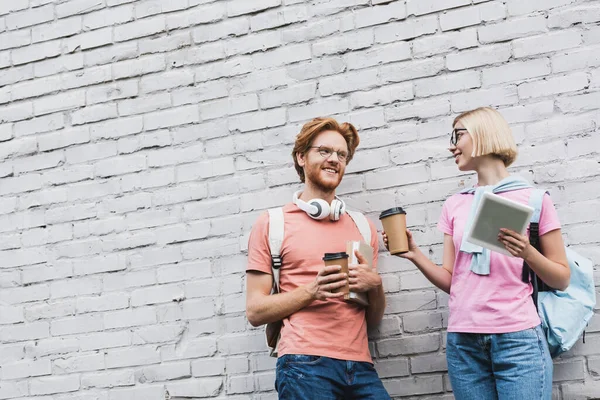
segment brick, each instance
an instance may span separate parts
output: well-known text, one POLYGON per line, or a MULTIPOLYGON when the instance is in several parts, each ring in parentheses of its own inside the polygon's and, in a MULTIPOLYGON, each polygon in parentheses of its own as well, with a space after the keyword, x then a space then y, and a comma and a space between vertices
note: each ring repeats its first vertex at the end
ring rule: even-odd
POLYGON ((514 57, 518 58, 562 50, 576 47, 581 44, 582 40, 581 34, 576 31, 563 31, 559 32, 555 32, 528 38, 518 39, 513 42, 513 51, 514 57))
POLYGON ((237 1, 232 1, 227 4, 227 13, 228 17, 230 17, 253 13, 275 7, 281 5, 281 0, 259 0, 251 2, 236 0, 237 1))
POLYGON ((85 375, 81 377, 81 386, 83 389, 96 388, 111 388, 123 386, 131 386, 135 385, 135 380, 134 371, 130 370, 117 370, 115 371, 110 371, 93 374, 85 375))
POLYGON ((138 43, 140 55, 165 52, 179 49, 185 47, 190 46, 192 42, 190 35, 186 32, 182 32, 182 33, 165 36, 153 37, 138 40, 138 43))
POLYGON ((30 118, 34 115, 32 102, 22 102, 11 106, 2 107, 2 109, 0 112, 0 123, 18 121, 30 118))
POLYGON ((471 4, 471 1, 465 0, 407 0, 407 11, 408 15, 421 15, 443 10, 462 6, 471 4))
POLYGON ((162 55, 152 55, 133 60, 119 62, 112 64, 112 70, 113 78, 116 79, 139 76, 155 72, 163 71, 166 67, 165 57, 162 55))
POLYGON ((189 71, 181 71, 176 70, 158 74, 143 77, 140 81, 140 93, 149 93, 181 86, 186 86, 192 84, 194 81, 194 75, 189 71))
POLYGON ((380 76, 382 84, 386 83, 407 81, 422 77, 433 76, 439 73, 445 66, 444 58, 432 58, 424 60, 414 61, 385 65, 380 68, 380 76))
POLYGON ((531 12, 542 11, 559 7, 564 5, 568 5, 574 3, 574 0, 550 0, 544 1, 538 0, 527 2, 521 2, 517 0, 511 0, 507 2, 509 15, 521 15, 531 13, 531 12))
POLYGON ((289 108, 288 113, 289 117, 289 121, 293 122, 300 121, 307 121, 311 119, 316 115, 329 115, 347 112, 349 108, 349 103, 345 100, 323 100, 307 106, 295 107, 289 108))
POLYGON ((372 29, 365 29, 363 30, 349 33, 330 39, 315 42, 312 48, 314 57, 318 57, 331 54, 342 53, 352 50, 357 50, 366 48, 371 46, 374 41, 374 37, 372 29))
MULTIPOLYGON (((34 69, 32 64, 19 67, 14 67, 2 72, 4 73, 0 77, 0 85, 4 86, 7 85, 12 84, 31 79, 34 77, 34 69)), ((6 66, 10 65, 10 61, 6 60, 6 66)), ((7 52, 2 54, 5 54, 8 56, 10 54, 7 52)), ((13 88, 13 97, 14 95, 14 86, 13 88)))
POLYGON ((123 5, 118 7, 100 10, 84 15, 82 24, 85 30, 91 30, 123 23, 131 21, 134 19, 134 9, 133 5, 123 5))
POLYGON ((56 6, 57 17, 62 18, 74 15, 83 14, 103 8, 103 4, 95 0, 73 0, 56 6))
POLYGON ((580 111, 598 109, 595 103, 589 101, 595 101, 598 96, 598 92, 593 92, 593 93, 577 95, 577 96, 566 97, 562 98, 557 101, 557 105, 560 110, 564 112, 575 111, 580 111))
POLYGON ((54 7, 50 4, 45 6, 36 8, 32 8, 24 11, 16 12, 9 14, 6 18, 6 27, 10 30, 14 30, 50 21, 54 19, 54 7))
POLYGON ((214 23, 224 18, 226 14, 226 8, 224 3, 215 3, 207 6, 194 8, 188 11, 181 12, 176 14, 172 14, 167 17, 166 24, 168 30, 178 29, 200 24, 214 23))
POLYGON ((112 44, 113 40, 113 30, 108 26, 107 28, 100 29, 80 34, 71 38, 66 41, 66 48, 69 53, 76 51, 78 49, 85 50, 112 44))
POLYGON ((52 22, 51 24, 37 26, 32 28, 32 43, 41 42, 64 37, 73 35, 81 32, 82 26, 82 17, 77 16, 52 22))
POLYGON ((384 105, 399 101, 409 100, 414 98, 413 89, 413 83, 401 83, 399 84, 387 85, 380 88, 350 94, 350 102, 353 109, 363 107, 369 107, 377 105, 384 105))
POLYGON ((478 25, 482 23, 504 19, 507 13, 505 5, 501 2, 497 1, 490 1, 476 6, 462 8, 458 10, 449 11, 445 12, 440 15, 440 26, 443 31, 453 30, 469 26, 478 25))
POLYGON ((560 93, 578 91, 587 87, 589 83, 587 75, 582 73, 574 74, 550 78, 543 81, 537 81, 524 83, 518 86, 519 98, 543 97, 560 93))
POLYGON ((485 103, 490 106, 497 106, 517 104, 519 99, 516 86, 512 85, 510 86, 472 91, 465 93, 460 93, 456 94, 451 97, 451 107, 453 112, 461 112, 473 109, 485 103))
POLYGON ((214 23, 196 28, 192 31, 192 35, 194 43, 202 43, 215 41, 230 36, 241 36, 247 34, 250 30, 250 23, 248 19, 244 18, 236 18, 234 19, 228 19, 222 22, 214 23))
POLYGON ((71 113, 71 122, 73 126, 78 125, 110 119, 116 118, 118 116, 117 109, 117 105, 113 103, 111 104, 102 104, 91 106, 85 107, 71 113))
POLYGON ((290 78, 286 73, 285 69, 277 69, 279 70, 267 71, 261 71, 249 74, 243 77, 237 77, 229 81, 229 89, 230 95, 236 95, 261 91, 267 89, 271 89, 284 86, 292 82, 290 78))
POLYGON ((503 62, 508 60, 511 56, 511 49, 509 45, 500 44, 502 45, 497 45, 482 47, 472 50, 467 50, 457 53, 448 55, 446 59, 446 65, 449 70, 453 71, 475 67, 503 62))
POLYGON ((381 27, 374 28, 375 43, 389 43, 418 37, 424 35, 437 32, 438 24, 437 16, 429 16, 388 24, 381 27))
POLYGON ((41 395, 72 392, 79 390, 80 386, 79 375, 69 375, 67 376, 59 376, 36 378, 29 380, 30 394, 35 395, 41 395))
POLYGON ((413 55, 416 57, 430 56, 451 51, 455 49, 461 50, 467 48, 476 47, 478 44, 476 29, 466 29, 461 31, 448 33, 431 37, 419 38, 413 41, 413 55))
POLYGON ((442 376, 417 376, 409 378, 395 379, 386 382, 385 386, 388 392, 392 396, 412 396, 417 395, 439 393, 443 392, 443 381, 442 376))
POLYGON ((490 25, 483 26, 478 28, 479 41, 484 44, 489 43, 506 41, 518 38, 530 36, 537 34, 544 33, 547 29, 546 22, 546 18, 542 16, 532 16, 534 17, 519 18, 508 21, 490 25))
POLYGON ((77 70, 83 68, 84 62, 84 53, 75 53, 68 55, 64 55, 60 57, 37 62, 33 65, 35 77, 43 77, 58 74, 62 72, 77 70))
POLYGON ((532 60, 513 62, 500 66, 491 68, 483 69, 482 76, 484 86, 488 86, 501 83, 505 83, 515 81, 524 81, 528 79, 548 75, 551 73, 550 59, 545 58, 532 60))
MULTIPOLYGON (((156 93, 158 94, 148 95, 132 99, 123 100, 117 103, 118 112, 120 116, 126 116, 146 113, 171 107, 171 96, 167 93, 156 93)), ((127 120, 130 121, 137 127, 139 124, 139 129, 142 129, 142 118, 131 118, 127 120)), ((137 133, 136 131, 131 133, 137 133)))
POLYGON ((393 359, 387 359, 377 360, 374 366, 377 371, 380 378, 389 378, 405 376, 409 376, 409 364, 407 359, 402 359, 397 358, 393 359))
POLYGON ((4 343, 8 343, 29 340, 35 340, 49 337, 49 324, 46 322, 35 322, 31 323, 19 324, 5 327, 0 332, 0 339, 4 343))
POLYGON ((3 3, 0 7, 0 15, 8 14, 8 13, 25 9, 29 7, 29 0, 16 0, 9 3, 3 3))
POLYGON ((568 72, 577 69, 599 66, 600 64, 600 56, 597 51, 599 49, 591 47, 593 48, 583 48, 583 49, 564 52, 555 55, 551 57, 552 67, 552 71, 556 73, 563 72, 568 72))
POLYGON ((155 34, 165 31, 166 27, 166 17, 162 15, 141 20, 117 26, 114 29, 114 38, 115 42, 120 42, 138 38, 155 34))
POLYGON ((136 155, 125 156, 112 158, 100 161, 95 166, 95 176, 106 177, 141 171, 147 167, 146 157, 142 154, 134 154, 136 155))
POLYGON ((38 376, 51 375, 52 372, 51 367, 51 361, 47 359, 45 360, 32 360, 31 359, 3 365, 2 377, 7 380, 25 378, 38 376))
MULTIPOLYGON (((139 57, 138 47, 136 42, 130 42, 91 50, 84 53, 84 66, 90 66, 110 64, 116 63, 116 67, 120 73, 120 77, 115 73, 113 73, 115 80, 126 76, 127 70, 133 66, 138 67, 134 69, 132 76, 138 75, 142 69, 139 65, 139 63, 132 62, 126 63, 125 62, 119 63, 119 61, 129 60, 139 57)), ((147 66, 150 69, 158 68, 151 65, 147 66)))
POLYGON ((355 71, 344 74, 340 74, 333 77, 324 78, 319 81, 319 91, 322 96, 327 96, 335 94, 345 93, 357 90, 363 90, 379 85, 379 75, 378 70, 374 69, 365 70, 355 71))
POLYGON ((466 71, 454 74, 448 74, 438 77, 429 78, 421 80, 415 81, 414 85, 416 97, 426 97, 450 92, 463 91, 469 89, 476 88, 481 85, 481 80, 479 72, 475 71, 466 71))
POLYGON ((144 115, 144 126, 146 130, 150 130, 186 124, 188 123, 199 122, 199 109, 195 106, 186 106, 182 107, 174 108, 168 110, 155 112, 151 114, 144 115))
POLYGON ((170 53, 167 59, 167 64, 175 68, 189 65, 202 64, 226 58, 225 48, 223 42, 218 42, 216 43, 211 43, 183 49, 176 52, 170 53))
POLYGON ((257 31, 274 28, 308 20, 308 9, 306 5, 299 5, 297 6, 287 6, 282 9, 278 9, 269 11, 262 12, 250 18, 251 31, 257 31))
POLYGON ((600 8, 596 5, 592 5, 590 6, 583 6, 562 10, 553 11, 549 13, 548 22, 548 26, 551 28, 567 28, 578 23, 588 23, 595 22, 600 20, 600 8))
POLYGON ((34 101, 34 114, 37 116, 80 107, 85 105, 85 93, 82 89, 77 91, 65 92, 51 96, 45 97, 34 101))
POLYGON ((86 104, 90 105, 100 103, 136 96, 138 95, 138 83, 134 80, 129 80, 125 81, 121 81, 104 85, 91 87, 86 90, 86 104))
MULTIPOLYGON (((3 33, 3 40, 0 44, 0 50, 3 50, 12 48, 16 48, 27 45, 31 44, 31 33, 29 29, 26 29, 13 32, 3 33)), ((12 52, 22 53, 23 50, 19 49, 12 52)))
POLYGON ((106 364, 107 368, 115 368, 146 365, 153 364, 160 362, 160 355, 154 346, 150 347, 144 347, 138 346, 134 348, 119 350, 108 350, 106 353, 106 364))
POLYGON ((178 106, 186 104, 195 104, 209 100, 227 97, 228 91, 227 81, 223 80, 213 81, 179 89, 172 92, 172 101, 174 106, 178 106))
POLYGON ((447 114, 450 110, 450 101, 446 98, 434 98, 430 99, 414 101, 412 104, 401 105, 387 108, 385 111, 387 120, 403 120, 417 117, 420 118, 428 118, 447 114))

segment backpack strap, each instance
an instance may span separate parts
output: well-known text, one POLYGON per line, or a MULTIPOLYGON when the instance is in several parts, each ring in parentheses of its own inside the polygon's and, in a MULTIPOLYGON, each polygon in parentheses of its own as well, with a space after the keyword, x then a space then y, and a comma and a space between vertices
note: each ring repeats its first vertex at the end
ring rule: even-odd
POLYGON ((279 282, 280 268, 282 264, 281 252, 281 248, 284 236, 284 219, 283 208, 277 207, 268 210, 269 216, 269 245, 271 253, 274 292, 279 293, 279 282))
POLYGON ((366 217, 362 213, 355 211, 346 210, 346 212, 351 218, 359 230, 363 239, 367 244, 371 245, 371 231, 370 226, 366 217))
MULTIPOLYGON (((541 251, 539 239, 539 223, 541 215, 543 201, 544 195, 548 192, 538 189, 533 189, 530 195, 529 202, 529 206, 534 209, 530 222, 529 231, 529 240, 532 246, 539 251, 541 251)), ((522 280, 525 282, 531 282, 533 287, 532 296, 537 309, 538 292, 545 291, 551 291, 553 289, 544 283, 533 271, 526 262, 523 263, 522 280)))

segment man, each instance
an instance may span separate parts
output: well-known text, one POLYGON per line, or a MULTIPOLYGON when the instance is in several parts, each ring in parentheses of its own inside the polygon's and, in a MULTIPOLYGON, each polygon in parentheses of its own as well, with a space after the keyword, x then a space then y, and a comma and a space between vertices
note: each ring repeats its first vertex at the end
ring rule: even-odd
POLYGON ((304 125, 296 140, 292 155, 300 179, 305 185, 303 191, 295 193, 294 202, 283 206, 285 233, 281 247, 280 294, 270 295, 273 281, 269 243, 269 214, 264 212, 254 225, 249 240, 247 275, 247 318, 253 326, 284 320, 279 344, 275 386, 280 399, 326 399, 390 399, 374 368, 368 347, 367 326, 378 326, 384 314, 385 298, 381 278, 376 270, 378 244, 375 226, 369 221, 373 254, 373 268, 369 267, 365 258, 357 252, 358 265, 350 265, 348 275, 343 274, 339 265, 324 266, 323 253, 345 252, 347 241, 361 240, 360 231, 348 214, 343 213, 344 203, 334 195, 359 143, 359 138, 355 127, 348 123, 340 124, 332 118, 317 118, 304 125), (345 286, 348 281, 352 292, 367 292, 369 305, 365 307, 343 300, 343 293, 333 293, 335 289, 345 286))

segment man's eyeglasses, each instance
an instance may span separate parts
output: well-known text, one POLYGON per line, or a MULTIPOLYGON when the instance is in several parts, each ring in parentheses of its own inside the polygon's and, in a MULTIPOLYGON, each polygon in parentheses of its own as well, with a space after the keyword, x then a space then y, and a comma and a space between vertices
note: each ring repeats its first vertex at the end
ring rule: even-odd
POLYGON ((345 163, 348 159, 349 155, 348 152, 342 150, 338 150, 336 151, 329 147, 323 146, 312 146, 309 148, 315 148, 323 158, 328 159, 333 153, 337 153, 337 158, 340 162, 345 163))
POLYGON ((450 136, 450 143, 452 146, 456 146, 458 142, 464 133, 464 132, 468 132, 466 128, 456 128, 451 131, 450 136))

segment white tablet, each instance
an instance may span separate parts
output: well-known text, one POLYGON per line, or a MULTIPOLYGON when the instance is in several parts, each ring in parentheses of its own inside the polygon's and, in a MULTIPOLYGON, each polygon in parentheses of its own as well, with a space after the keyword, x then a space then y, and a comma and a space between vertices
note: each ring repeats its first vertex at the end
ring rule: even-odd
POLYGON ((480 204, 476 210, 475 219, 467 236, 466 241, 506 255, 512 256, 498 239, 498 235, 501 228, 507 228, 524 235, 534 210, 532 207, 513 201, 489 192, 483 194, 480 204))

